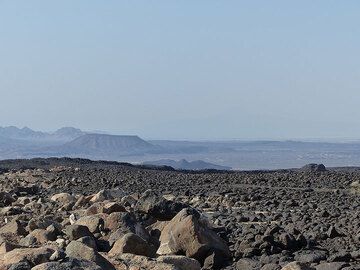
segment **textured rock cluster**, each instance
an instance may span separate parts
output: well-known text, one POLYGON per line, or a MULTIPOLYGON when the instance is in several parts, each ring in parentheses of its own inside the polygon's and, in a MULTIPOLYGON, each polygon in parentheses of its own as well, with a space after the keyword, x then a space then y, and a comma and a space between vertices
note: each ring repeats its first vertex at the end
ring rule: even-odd
POLYGON ((358 192, 354 192, 360 177, 360 171, 355 168, 346 170, 327 170, 320 166, 311 165, 296 171, 214 173, 204 172, 200 173, 152 170, 113 163, 93 162, 81 160, 46 160, 0 162, 1 173, 0 178, 0 269, 24 270, 33 269, 63 270, 68 269, 127 269, 131 270, 164 269, 184 270, 201 269, 243 269, 282 270, 300 269, 323 270, 342 269, 347 270, 360 269, 360 236, 359 209, 360 201, 358 192))

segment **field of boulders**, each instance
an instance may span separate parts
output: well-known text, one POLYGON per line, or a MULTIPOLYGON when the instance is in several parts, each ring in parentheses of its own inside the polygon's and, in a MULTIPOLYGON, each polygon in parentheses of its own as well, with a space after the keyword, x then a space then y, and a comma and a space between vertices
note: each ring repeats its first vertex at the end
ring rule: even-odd
POLYGON ((0 269, 23 270, 31 269, 38 270, 94 269, 147 270, 253 269, 272 270, 343 270, 360 269, 360 168, 327 168, 312 164, 296 170, 236 172, 203 171, 199 172, 177 171, 167 168, 156 169, 113 162, 98 162, 80 159, 52 159, 17 160, 0 161, 0 269))

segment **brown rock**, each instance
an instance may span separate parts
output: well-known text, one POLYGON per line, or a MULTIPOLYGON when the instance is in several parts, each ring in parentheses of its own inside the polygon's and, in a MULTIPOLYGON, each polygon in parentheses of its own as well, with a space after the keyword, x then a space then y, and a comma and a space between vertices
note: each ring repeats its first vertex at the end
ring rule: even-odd
POLYGON ((114 202, 109 202, 111 203, 108 203, 104 205, 102 211, 103 209, 103 213, 112 214, 110 213, 119 212, 126 212, 126 210, 123 206, 118 203, 114 202))
POLYGON ((92 233, 90 232, 88 227, 87 226, 74 224, 75 225, 70 225, 65 228, 65 234, 68 236, 69 240, 76 240, 82 237, 88 236, 93 237, 92 233))
POLYGON ((100 202, 106 200, 114 199, 113 198, 111 194, 108 190, 102 190, 100 191, 96 194, 92 195, 92 196, 90 200, 91 203, 100 202))
POLYGON ((97 215, 91 215, 93 216, 88 216, 82 217, 76 221, 75 225, 82 225, 88 227, 89 231, 92 233, 96 233, 100 231, 104 226, 104 222, 103 218, 97 215))
POLYGON ((141 255, 149 257, 151 257, 155 256, 156 252, 156 248, 150 245, 143 239, 137 235, 132 233, 128 233, 123 236, 123 237, 116 241, 112 249, 109 251, 109 255, 112 256, 119 255, 125 253, 129 253, 137 255, 141 255))
POLYGON ((26 235, 27 233, 24 226, 22 225, 20 221, 16 220, 13 220, 0 228, 0 234, 4 234, 9 233, 19 235, 26 235))
POLYGON ((2 269, 7 266, 8 266, 24 261, 28 261, 31 265, 35 265, 43 263, 48 262, 50 257, 53 253, 55 249, 48 247, 42 247, 38 248, 18 248, 4 254, 0 255, 0 269, 2 269))
POLYGON ((68 193, 59 193, 57 194, 56 194, 51 197, 51 201, 57 202, 58 203, 62 205, 63 205, 74 202, 74 203, 76 202, 76 198, 68 193))
POLYGON ((115 269, 112 264, 95 250, 77 241, 71 241, 67 247, 66 248, 66 254, 70 257, 78 258, 90 261, 95 263, 103 269, 110 270, 115 269))
POLYGON ((161 234, 160 239, 160 246, 157 253, 161 255, 177 254, 182 253, 186 254, 186 256, 191 257, 203 262, 204 260, 211 251, 215 251, 219 254, 226 258, 230 257, 230 253, 227 244, 214 232, 208 228, 206 222, 201 221, 198 213, 189 209, 183 209, 166 225, 161 234))
POLYGON ((5 241, 0 245, 0 254, 3 254, 11 251, 17 248, 18 248, 18 246, 12 243, 5 241))
POLYGON ((56 240, 56 236, 55 234, 43 229, 35 229, 29 234, 31 235, 35 238, 37 242, 43 244, 49 241, 54 241, 56 240))

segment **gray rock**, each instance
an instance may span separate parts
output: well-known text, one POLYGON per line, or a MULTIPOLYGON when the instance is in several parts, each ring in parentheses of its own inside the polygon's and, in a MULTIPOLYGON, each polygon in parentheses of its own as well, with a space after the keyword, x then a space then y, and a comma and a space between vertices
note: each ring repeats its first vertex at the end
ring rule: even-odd
POLYGON ((66 246, 66 251, 65 251, 68 257, 72 257, 90 261, 96 264, 105 270, 111 270, 115 269, 112 264, 108 261, 101 255, 95 250, 77 241, 71 241, 67 247, 66 246))

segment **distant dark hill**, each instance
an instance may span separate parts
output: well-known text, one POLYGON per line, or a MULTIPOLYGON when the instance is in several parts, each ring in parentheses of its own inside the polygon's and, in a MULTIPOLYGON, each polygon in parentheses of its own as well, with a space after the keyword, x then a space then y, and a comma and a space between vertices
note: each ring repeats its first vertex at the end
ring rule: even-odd
POLYGON ((161 147, 151 144, 145 141, 137 136, 117 135, 97 134, 87 134, 74 139, 74 140, 56 148, 58 152, 64 155, 68 155, 72 156, 76 155, 83 156, 89 156, 101 158, 114 158, 129 155, 133 155, 137 154, 141 155, 147 153, 156 153, 161 151, 161 147))
POLYGON ((152 161, 141 163, 144 165, 165 166, 169 166, 175 169, 186 170, 204 170, 208 169, 223 170, 231 170, 232 168, 230 167, 218 165, 210 163, 200 160, 192 161, 190 162, 184 159, 177 161, 169 159, 161 159, 163 160, 152 161))

